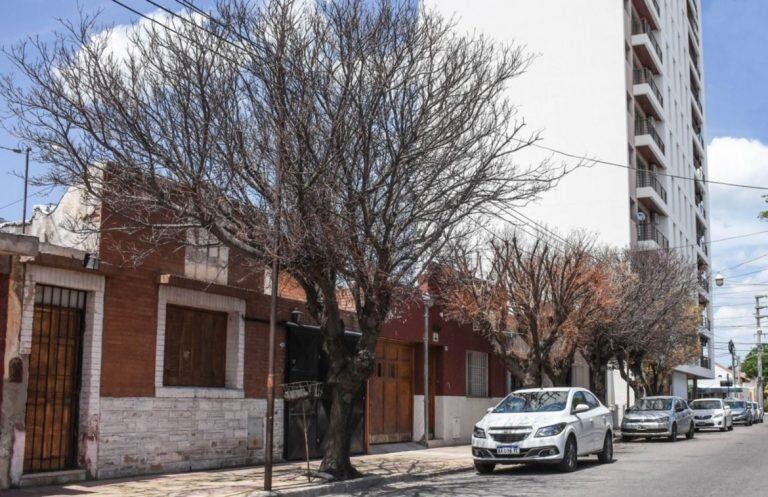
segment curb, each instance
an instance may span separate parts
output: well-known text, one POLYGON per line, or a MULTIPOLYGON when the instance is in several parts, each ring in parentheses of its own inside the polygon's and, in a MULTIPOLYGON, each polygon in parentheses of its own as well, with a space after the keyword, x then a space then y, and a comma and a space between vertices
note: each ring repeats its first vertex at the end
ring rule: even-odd
POLYGON ((310 487, 290 489, 269 492, 265 491, 258 491, 248 494, 248 497, 265 497, 269 496, 300 497, 315 497, 340 493, 347 493, 366 489, 372 487, 395 483, 414 481, 472 470, 472 465, 454 468, 419 474, 400 474, 388 476, 366 476, 351 480, 317 485, 310 487))

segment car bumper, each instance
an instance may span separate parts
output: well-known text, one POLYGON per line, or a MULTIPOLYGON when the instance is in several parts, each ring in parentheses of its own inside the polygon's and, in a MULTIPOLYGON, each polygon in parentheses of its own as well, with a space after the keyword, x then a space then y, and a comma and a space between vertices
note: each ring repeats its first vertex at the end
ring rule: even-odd
POLYGON ((528 462, 558 462, 562 460, 566 437, 565 432, 552 437, 542 437, 536 438, 529 435, 526 439, 513 443, 505 443, 497 442, 490 438, 480 438, 472 437, 472 456, 475 461, 499 464, 510 464, 528 462), (515 445, 519 447, 520 454, 499 454, 497 450, 499 446, 508 446, 515 445))
POLYGON ((717 419, 695 420, 695 426, 697 429, 716 428, 721 428, 726 427, 726 420, 723 418, 719 418, 717 419))
POLYGON ((655 423, 648 422, 644 423, 623 423, 621 429, 622 436, 627 437, 662 437, 671 435, 671 425, 667 423, 655 423))

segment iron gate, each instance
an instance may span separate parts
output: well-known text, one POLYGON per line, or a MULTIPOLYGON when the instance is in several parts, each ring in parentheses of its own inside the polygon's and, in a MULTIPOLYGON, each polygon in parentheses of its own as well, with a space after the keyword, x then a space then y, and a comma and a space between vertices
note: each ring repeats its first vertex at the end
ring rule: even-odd
POLYGON ((86 292, 52 286, 36 285, 31 353, 29 360, 29 380, 27 390, 26 415, 26 434, 24 464, 24 473, 70 469, 77 467, 78 423, 82 361, 82 346, 84 327, 86 292))

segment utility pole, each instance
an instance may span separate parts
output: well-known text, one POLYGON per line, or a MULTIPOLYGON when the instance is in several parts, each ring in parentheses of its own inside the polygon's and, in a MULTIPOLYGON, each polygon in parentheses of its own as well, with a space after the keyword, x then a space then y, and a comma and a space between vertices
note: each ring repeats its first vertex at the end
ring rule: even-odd
POLYGON ((27 147, 24 152, 25 154, 24 186, 23 191, 23 203, 22 226, 22 234, 26 234, 26 228, 27 222, 26 218, 27 212, 28 183, 29 169, 29 160, 31 148, 27 147))
POLYGON ((429 310, 433 303, 430 294, 426 292, 421 296, 424 304, 423 324, 424 328, 423 333, 424 355, 423 358, 424 364, 423 368, 424 382, 424 401, 423 405, 424 417, 424 436, 423 441, 425 447, 429 447, 429 359, 429 310))
POLYGON ((762 361, 763 357, 762 340, 761 318, 766 317, 761 315, 761 310, 767 308, 768 306, 762 306, 760 300, 768 297, 767 295, 755 295, 755 315, 757 327, 756 335, 757 343, 757 362, 758 372, 756 397, 760 407, 764 407, 764 392, 763 369, 763 365, 762 361))

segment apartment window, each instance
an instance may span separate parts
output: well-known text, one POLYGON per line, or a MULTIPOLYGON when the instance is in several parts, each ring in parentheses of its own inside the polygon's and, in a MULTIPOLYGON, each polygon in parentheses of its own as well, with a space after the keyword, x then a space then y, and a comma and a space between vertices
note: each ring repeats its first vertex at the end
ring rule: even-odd
POLYGON ((163 385, 182 387, 208 387, 221 388, 225 387, 226 368, 227 314, 223 312, 215 312, 172 305, 167 305, 166 312, 163 385))
POLYGON ((467 351, 466 356, 466 388, 467 396, 474 397, 488 397, 488 354, 474 351, 467 351))
POLYGON ((185 252, 185 276, 189 278, 226 285, 227 283, 228 249, 206 230, 201 228, 187 230, 187 244, 185 252))

